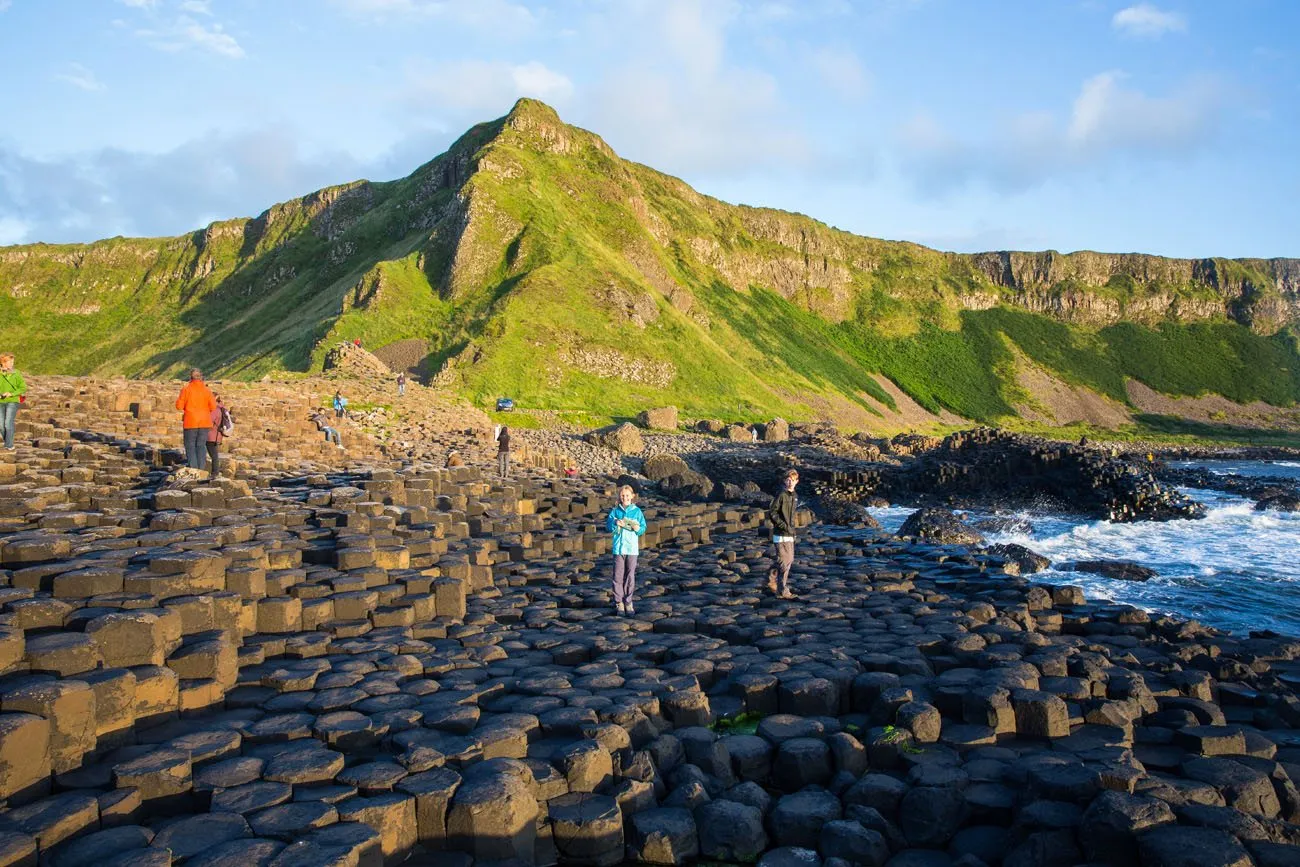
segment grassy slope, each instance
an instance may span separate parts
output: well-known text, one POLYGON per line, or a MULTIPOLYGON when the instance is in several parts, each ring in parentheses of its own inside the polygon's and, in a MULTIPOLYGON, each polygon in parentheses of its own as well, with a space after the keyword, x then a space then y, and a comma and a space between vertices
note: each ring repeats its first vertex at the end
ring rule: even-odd
MULTIPOLYGON (((959 298, 976 292, 1009 300, 1011 291, 990 282, 972 260, 909 244, 856 237, 796 215, 728 205, 700 196, 675 179, 619 159, 590 134, 562 125, 548 108, 525 101, 506 119, 474 128, 446 154, 401 181, 334 188, 275 208, 256 220, 233 220, 176 239, 113 239, 88 245, 0 250, 0 345, 19 348, 21 365, 33 371, 161 375, 195 363, 249 378, 271 371, 317 369, 328 344, 360 336, 371 347, 414 336, 430 340, 429 371, 454 359, 457 387, 480 404, 507 393, 524 405, 624 417, 652 404, 675 403, 690 415, 816 417, 826 395, 869 405, 864 394, 890 404, 869 374, 884 373, 923 406, 983 421, 1007 419, 1016 400, 1013 347, 1061 378, 1123 401, 1126 376, 1173 395, 1212 393, 1288 406, 1300 396, 1300 362, 1290 333, 1266 337, 1227 321, 1086 329, 1001 304, 989 310, 962 310, 959 298), (821 263, 849 274, 848 290, 806 282, 786 297, 760 282, 732 286, 708 257, 713 255, 752 262, 821 263), (582 373, 566 360, 578 349, 615 351, 650 366, 672 364, 677 374, 666 388, 582 373), (634 303, 640 324, 623 311, 634 303)), ((1081 281, 1091 259, 1051 254, 1063 274, 1054 291, 1085 291, 1127 306, 1159 293, 1193 300, 1214 296, 1206 286, 1117 274, 1100 286, 1081 281)), ((1261 263, 1216 261, 1223 279, 1265 286, 1261 263)))

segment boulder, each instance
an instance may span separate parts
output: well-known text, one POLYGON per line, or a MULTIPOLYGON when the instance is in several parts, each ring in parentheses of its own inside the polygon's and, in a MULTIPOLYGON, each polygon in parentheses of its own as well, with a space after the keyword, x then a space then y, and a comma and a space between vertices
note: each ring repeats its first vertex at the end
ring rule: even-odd
POLYGON ((673 499, 692 501, 701 501, 707 499, 713 490, 714 484, 708 477, 695 471, 688 471, 670 476, 660 482, 660 490, 666 496, 673 499))
POLYGON ((649 429, 675 431, 678 427, 678 409, 674 406, 663 407, 645 410, 639 413, 636 418, 636 423, 642 427, 649 429))
POLYGON ((726 427, 725 431, 725 435, 727 439, 733 442, 752 442, 754 439, 754 433, 748 428, 738 424, 731 424, 726 427))
POLYGON ((698 432, 713 434, 721 434, 726 428, 726 424, 720 420, 714 419, 704 419, 696 422, 695 427, 698 432))
POLYGON ((669 454, 659 454, 646 459, 642 471, 644 475, 652 481, 659 482, 672 476, 690 472, 690 468, 686 462, 677 455, 669 454))
POLYGON ((789 439, 790 431, 789 423, 785 420, 778 417, 768 422, 763 427, 761 439, 765 442, 782 442, 789 439))
POLYGON ((621 424, 599 429, 590 432, 584 436, 584 440, 589 443, 616 451, 621 454, 637 455, 644 451, 644 443, 639 429, 633 424, 625 422, 621 424))
POLYGON ((936 508, 925 508, 915 512, 905 520, 896 535, 902 538, 909 538, 942 544, 963 545, 981 545, 984 540, 980 533, 968 525, 958 516, 948 510, 936 508))

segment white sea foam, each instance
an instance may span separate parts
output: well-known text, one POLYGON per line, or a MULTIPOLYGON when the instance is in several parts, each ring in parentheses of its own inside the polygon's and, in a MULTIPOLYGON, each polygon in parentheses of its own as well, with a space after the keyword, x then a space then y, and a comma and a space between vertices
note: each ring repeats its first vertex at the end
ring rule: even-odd
MULTIPOLYGON (((1209 507, 1205 519, 1118 524, 1053 514, 1023 512, 997 517, 1023 519, 1033 524, 1033 532, 985 533, 988 542, 1021 544, 1053 560, 1053 568, 1033 577, 1036 581, 1082 585, 1088 595, 1136 605, 1154 612, 1171 613, 1242 633, 1251 629, 1269 628, 1300 636, 1300 566, 1296 565, 1300 544, 1300 513, 1255 510, 1253 501, 1213 491, 1186 490, 1209 507), (1143 583, 1117 580, 1065 568, 1078 560, 1129 560, 1156 570, 1159 577, 1143 583)), ((1278 473, 1281 463, 1238 463, 1230 469, 1244 475, 1294 475, 1300 467, 1298 462, 1278 473)), ((886 530, 895 531, 914 509, 894 506, 870 510, 886 530)), ((973 522, 990 516, 979 512, 969 515, 973 522)))

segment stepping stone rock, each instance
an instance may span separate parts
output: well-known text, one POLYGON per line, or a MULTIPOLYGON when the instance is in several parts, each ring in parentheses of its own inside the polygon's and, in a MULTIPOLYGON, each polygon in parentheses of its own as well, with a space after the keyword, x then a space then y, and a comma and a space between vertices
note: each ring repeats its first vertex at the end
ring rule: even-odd
POLYGON ((791 846, 816 850, 823 826, 828 822, 842 818, 842 808, 839 800, 833 793, 817 788, 810 789, 783 796, 778 800, 769 817, 769 824, 774 838, 779 846, 791 846))
POLYGON ((695 820, 689 810, 677 808, 657 808, 634 813, 629 820, 628 854, 638 862, 666 867, 679 867, 695 860, 700 852, 695 820))
POLYGON ((723 861, 744 862, 756 860, 767 847, 768 839, 763 824, 763 816, 756 808, 732 801, 719 800, 701 805, 693 811, 698 835, 700 856, 707 859, 723 861))
POLYGON ((572 793, 551 799, 547 805, 555 846, 564 862, 587 867, 612 867, 622 862, 624 857, 624 842, 623 819, 618 803, 610 796, 582 793, 572 793))
POLYGON ((242 815, 231 813, 215 813, 188 817, 177 821, 160 830, 151 843, 155 847, 169 849, 175 858, 184 859, 199 854, 212 847, 229 841, 252 836, 252 831, 242 815))
POLYGON ((1083 815, 1079 835, 1084 851, 1091 860, 1118 865, 1138 865, 1138 835, 1152 828, 1175 822, 1174 813, 1166 803, 1154 798, 1109 791, 1096 797, 1083 815))
POLYGON ((1253 862, 1248 853, 1235 838, 1223 831, 1205 828, 1194 828, 1172 825, 1163 825, 1140 836, 1138 844, 1142 867, 1252 867, 1253 862))

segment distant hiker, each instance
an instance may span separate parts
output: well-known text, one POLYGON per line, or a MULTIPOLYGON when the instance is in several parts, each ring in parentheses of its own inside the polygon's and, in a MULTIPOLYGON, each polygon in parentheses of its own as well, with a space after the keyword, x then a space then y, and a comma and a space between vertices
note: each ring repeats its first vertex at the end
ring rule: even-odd
POLYGON ((23 375, 15 369, 15 354, 7 353, 0 353, 0 432, 3 436, 4 449, 15 450, 13 442, 18 408, 25 400, 27 388, 23 375))
POLYGON ((215 397, 204 382, 202 372, 197 368, 190 370, 189 381, 182 389, 174 407, 183 413, 183 437, 187 466, 201 470, 205 469, 207 453, 206 446, 213 421, 213 414, 217 407, 215 397))
POLYGON ((564 474, 566 478, 575 478, 578 476, 579 472, 578 468, 574 466, 569 466, 564 469, 564 474))
POLYGON ((213 478, 219 477, 219 453, 220 445, 226 437, 233 433, 234 425, 233 419, 220 396, 215 396, 216 407, 211 414, 211 426, 208 431, 206 446, 207 456, 211 464, 211 474, 213 478))
POLYGON ((616 612, 620 615, 634 615, 635 576, 639 549, 639 539, 646 531, 646 521, 640 508, 634 504, 635 492, 629 485, 624 485, 618 489, 618 504, 607 514, 606 529, 612 534, 612 551, 614 558, 612 581, 616 612))
POLYGON ((337 429, 329 425, 328 420, 324 414, 319 411, 314 411, 308 417, 324 435, 326 442, 333 442, 339 449, 343 448, 340 433, 337 429))
POLYGON ((406 385, 406 377, 404 372, 399 372, 396 381, 399 396, 405 395, 406 385))
POLYGON ((793 564, 794 555, 797 502, 794 492, 799 480, 798 472, 791 467, 782 474, 782 489, 772 500, 767 513, 768 520, 772 527, 772 538, 777 562, 768 573, 767 589, 779 598, 786 599, 796 598, 789 588, 789 574, 793 564))
POLYGON ((343 419, 348 402, 346 398, 342 396, 340 391, 336 391, 332 403, 336 418, 343 419))
POLYGON ((510 439, 510 434, 507 427, 502 427, 498 433, 497 437, 498 449, 498 466, 499 474, 502 479, 506 478, 509 470, 510 450, 511 446, 510 439))
POLYGON ((361 348, 362 344, 362 341, 359 337, 354 339, 353 344, 356 348, 361 348))

